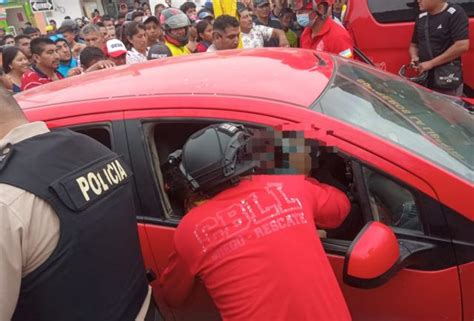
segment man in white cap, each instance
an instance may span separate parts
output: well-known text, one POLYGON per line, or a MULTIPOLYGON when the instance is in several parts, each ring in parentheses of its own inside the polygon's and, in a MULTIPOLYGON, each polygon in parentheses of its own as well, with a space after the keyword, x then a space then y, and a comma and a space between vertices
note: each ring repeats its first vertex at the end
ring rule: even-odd
POLYGON ((114 62, 116 66, 126 64, 126 59, 127 49, 123 43, 123 42, 117 39, 111 39, 106 42, 106 52, 108 59, 114 62))

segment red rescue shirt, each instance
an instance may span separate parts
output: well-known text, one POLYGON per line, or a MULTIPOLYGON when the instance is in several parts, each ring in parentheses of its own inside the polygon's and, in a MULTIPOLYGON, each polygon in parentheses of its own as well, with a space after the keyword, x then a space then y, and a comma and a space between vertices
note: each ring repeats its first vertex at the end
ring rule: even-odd
POLYGON ((312 29, 308 27, 303 30, 300 41, 301 48, 328 52, 348 58, 353 58, 353 51, 354 43, 349 33, 345 28, 338 24, 332 19, 328 18, 320 32, 314 37, 312 37, 312 29))
POLYGON ((263 320, 276 320, 347 321, 351 319, 347 306, 316 230, 316 224, 322 228, 334 228, 340 225, 349 213, 350 204, 344 193, 335 188, 299 175, 262 175, 244 179, 236 187, 226 190, 192 210, 181 220, 174 237, 175 250, 170 257, 170 261, 160 280, 167 303, 173 306, 181 305, 191 291, 195 278, 199 277, 204 283, 219 310, 224 321, 263 320))
MULTIPOLYGON (((23 74, 21 82, 21 89, 22 91, 26 90, 45 84, 49 83, 54 81, 54 80, 50 78, 41 71, 41 70, 34 66, 32 66, 23 74)), ((59 80, 64 78, 59 72, 55 71, 55 73, 58 79, 59 80)))

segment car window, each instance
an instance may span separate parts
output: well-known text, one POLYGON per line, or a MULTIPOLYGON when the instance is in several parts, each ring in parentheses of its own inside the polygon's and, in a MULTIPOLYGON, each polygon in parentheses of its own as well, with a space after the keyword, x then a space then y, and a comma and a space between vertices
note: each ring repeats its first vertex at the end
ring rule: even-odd
POLYGON ((422 89, 399 77, 387 74, 366 66, 334 57, 337 61, 337 71, 327 90, 311 107, 313 109, 363 129, 405 149, 447 170, 464 180, 474 182, 474 116, 449 97, 422 89))
POLYGON ((110 132, 110 128, 106 125, 101 125, 91 126, 89 125, 85 127, 81 126, 76 127, 72 127, 68 128, 74 131, 88 136, 94 139, 110 149, 112 149, 112 141, 110 132))
MULTIPOLYGON (((368 0, 369 9, 376 21, 380 23, 393 23, 414 21, 419 12, 418 6, 416 1, 412 0, 368 0)), ((451 0, 450 3, 460 5, 466 12, 469 17, 474 17, 474 0, 451 0)))
MULTIPOLYGON (((184 215, 190 201, 178 193, 172 191, 169 187, 173 185, 173 173, 167 163, 168 155, 181 148, 189 136, 198 130, 216 122, 208 120, 192 120, 188 119, 178 120, 174 119, 169 121, 163 119, 158 122, 149 122, 150 130, 146 130, 148 138, 152 162, 152 170, 155 174, 157 188, 160 190, 161 199, 165 213, 167 219, 178 220, 184 215)), ((311 176, 324 183, 334 186, 350 195, 353 188, 353 179, 349 157, 329 148, 325 148, 320 151, 319 166, 311 172, 311 176)), ((337 229, 328 230, 324 233, 328 238, 348 240, 353 240, 365 223, 361 208, 358 199, 352 199, 351 211, 345 222, 337 229)), ((263 125, 246 124, 256 135, 258 130, 267 130, 263 125)), ((270 170, 260 168, 255 170, 257 174, 276 174, 270 170)))
POLYGON ((389 178, 364 166, 363 170, 365 182, 368 192, 371 210, 375 220, 391 226, 413 230, 422 231, 422 227, 420 221, 418 208, 416 204, 414 195, 409 189, 389 178))

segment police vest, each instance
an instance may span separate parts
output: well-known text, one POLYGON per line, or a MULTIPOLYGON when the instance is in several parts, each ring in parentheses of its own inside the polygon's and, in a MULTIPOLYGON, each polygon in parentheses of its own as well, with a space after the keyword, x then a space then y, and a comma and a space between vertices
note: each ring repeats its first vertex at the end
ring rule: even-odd
POLYGON ((42 265, 22 279, 19 299, 12 321, 119 321, 135 320, 147 294, 148 288, 137 232, 133 195, 130 182, 132 173, 120 157, 91 138, 68 130, 59 130, 33 137, 6 147, 0 161, 0 183, 8 184, 27 191, 43 199, 53 207, 60 221, 60 235, 58 244, 52 254, 42 265))
POLYGON ((165 42, 165 44, 171 52, 172 56, 174 56, 187 55, 191 53, 187 47, 185 46, 179 47, 169 42, 165 42))

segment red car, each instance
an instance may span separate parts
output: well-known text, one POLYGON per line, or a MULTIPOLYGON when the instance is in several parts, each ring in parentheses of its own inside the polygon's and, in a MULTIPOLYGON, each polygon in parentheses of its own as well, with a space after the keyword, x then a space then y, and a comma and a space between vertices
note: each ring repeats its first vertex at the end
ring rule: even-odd
MULTIPOLYGON (((417 0, 348 0, 348 6, 344 19, 344 23, 353 37, 356 46, 379 68, 397 74, 402 65, 410 63, 408 50, 413 34, 415 17, 419 14, 417 0)), ((462 6, 469 18, 470 50, 463 57, 463 73, 465 84, 465 94, 474 98, 474 43, 473 39, 474 31, 474 0, 451 0, 448 2, 462 6)))
MULTIPOLYGON (((398 77, 359 63, 323 53, 292 49, 232 51, 168 59, 96 72, 52 83, 16 96, 31 121, 42 120, 51 128, 67 127, 90 136, 124 156, 133 168, 136 200, 140 211, 136 213, 143 254, 148 268, 159 273, 167 262, 174 231, 183 214, 183 206, 165 191, 162 167, 170 153, 181 147, 191 133, 211 123, 226 121, 246 124, 256 130, 278 126, 306 130, 306 136, 318 141, 321 149, 320 166, 312 175, 343 190, 351 197, 352 209, 348 219, 337 229, 328 231, 323 243, 343 291, 354 320, 426 320, 473 321, 474 315, 474 117, 467 108, 473 104, 432 93, 398 77)), ((168 320, 217 320, 219 316, 202 286, 197 288, 183 309, 171 310, 162 303, 159 286, 154 282, 155 298, 168 320)))

